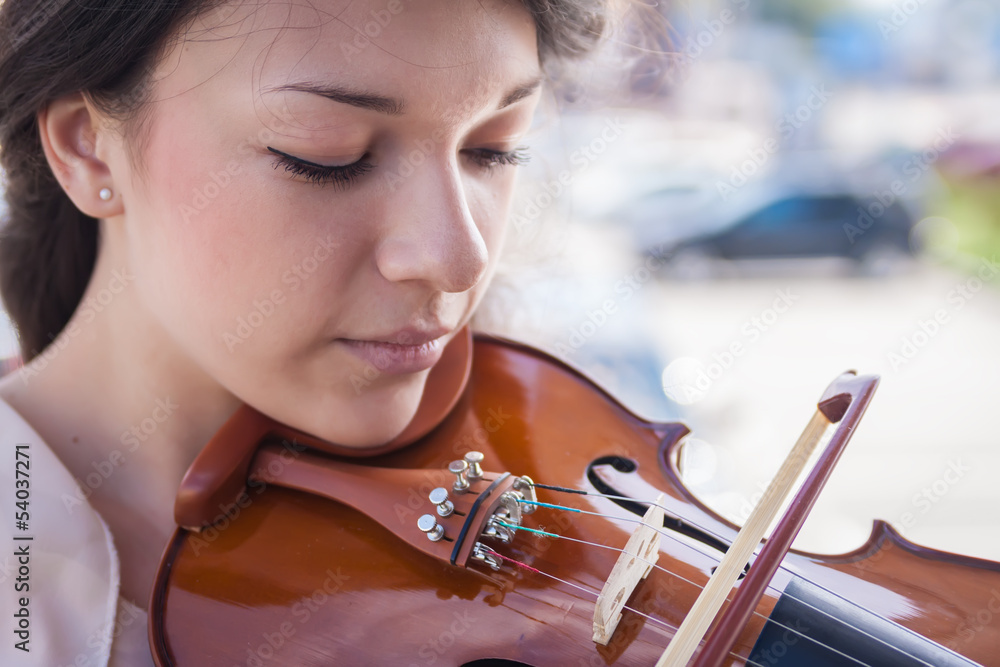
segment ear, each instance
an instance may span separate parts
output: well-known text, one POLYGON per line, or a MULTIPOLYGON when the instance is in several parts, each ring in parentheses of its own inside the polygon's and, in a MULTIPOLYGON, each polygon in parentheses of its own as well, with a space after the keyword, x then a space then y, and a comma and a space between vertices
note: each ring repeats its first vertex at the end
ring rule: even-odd
POLYGON ((53 101, 37 114, 37 119, 41 143, 48 162, 57 180, 69 197, 80 211, 94 218, 108 218, 123 213, 124 208, 120 193, 116 191, 109 166, 97 156, 103 153, 104 143, 113 139, 108 129, 84 95, 78 92, 53 101), (113 193, 109 200, 102 199, 99 194, 105 187, 113 193))

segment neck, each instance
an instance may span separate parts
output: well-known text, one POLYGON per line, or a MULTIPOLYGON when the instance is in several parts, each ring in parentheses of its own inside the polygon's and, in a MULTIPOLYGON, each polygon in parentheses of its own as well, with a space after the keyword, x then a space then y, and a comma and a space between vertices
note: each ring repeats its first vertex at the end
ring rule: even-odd
POLYGON ((11 404, 56 452, 92 499, 137 503, 171 504, 178 485, 194 457, 239 404, 237 399, 206 375, 175 343, 164 328, 143 305, 123 248, 114 247, 114 241, 102 232, 102 246, 95 269, 79 307, 58 337, 30 364, 0 381, 0 396, 11 404))

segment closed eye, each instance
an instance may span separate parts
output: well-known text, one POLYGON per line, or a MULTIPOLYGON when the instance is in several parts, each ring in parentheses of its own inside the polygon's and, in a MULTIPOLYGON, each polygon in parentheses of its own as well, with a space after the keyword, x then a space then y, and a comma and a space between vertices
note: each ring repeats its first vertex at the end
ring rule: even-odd
POLYGON ((526 164, 530 159, 530 155, 527 147, 523 146, 509 151, 500 151, 485 149, 470 149, 465 151, 467 155, 475 164, 488 170, 504 166, 520 166, 526 164))
POLYGON ((375 167, 367 153, 355 162, 347 165, 333 166, 320 165, 288 154, 268 146, 268 150, 276 154, 276 158, 273 164, 273 168, 283 167, 285 171, 304 177, 305 179, 318 185, 332 185, 336 189, 341 190, 346 189, 356 182, 359 178, 375 167))

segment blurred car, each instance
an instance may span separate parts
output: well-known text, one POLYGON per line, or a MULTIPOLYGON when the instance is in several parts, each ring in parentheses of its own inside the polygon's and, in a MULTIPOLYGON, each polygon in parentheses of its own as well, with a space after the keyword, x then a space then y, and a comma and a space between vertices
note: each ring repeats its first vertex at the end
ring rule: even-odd
POLYGON ((793 195, 770 203, 737 220, 722 230, 694 237, 675 245, 673 255, 674 264, 704 258, 732 260, 837 257, 853 260, 856 270, 866 273, 881 273, 891 268, 891 264, 912 254, 911 233, 914 222, 904 207, 897 202, 869 210, 865 203, 849 195, 793 195))
POLYGON ((634 202, 621 221, 630 226, 643 254, 667 257, 667 273, 679 278, 699 278, 739 271, 738 265, 751 263, 776 265, 775 260, 812 260, 798 263, 813 266, 820 257, 838 260, 852 272, 877 275, 890 272, 918 251, 912 233, 916 218, 902 200, 885 192, 862 198, 854 189, 834 186, 812 187, 758 187, 727 202, 716 196, 708 203, 678 208, 674 192, 667 190, 655 192, 634 202))

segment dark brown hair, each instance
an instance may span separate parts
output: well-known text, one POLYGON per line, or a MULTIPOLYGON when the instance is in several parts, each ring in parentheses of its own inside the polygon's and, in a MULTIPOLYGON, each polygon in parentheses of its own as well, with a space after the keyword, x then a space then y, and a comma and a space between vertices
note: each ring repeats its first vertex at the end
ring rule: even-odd
MULTIPOLYGON (((8 208, 0 237, 0 295, 17 331, 25 363, 42 351, 65 326, 79 304, 95 265, 98 248, 98 221, 78 210, 57 182, 45 158, 39 135, 36 114, 54 100, 81 90, 100 111, 119 123, 134 166, 141 169, 141 147, 150 91, 150 73, 173 40, 183 34, 192 22, 226 0, 52 0, 4 0, 0 6, 0 165, 6 174, 5 197, 8 208)), ((539 52, 542 59, 579 56, 591 50, 605 29, 605 0, 521 0, 536 21, 539 52)))

